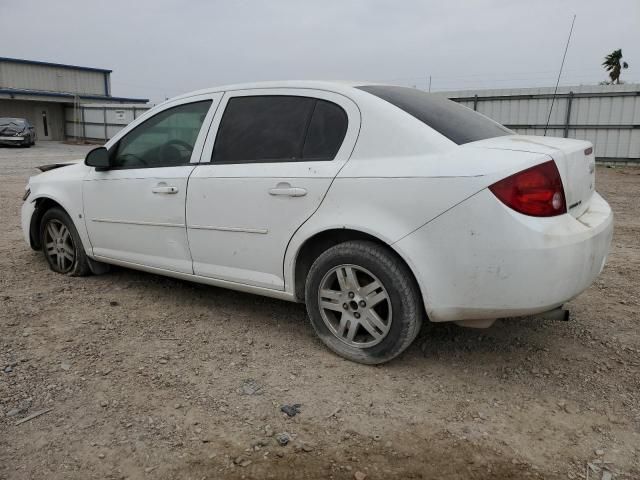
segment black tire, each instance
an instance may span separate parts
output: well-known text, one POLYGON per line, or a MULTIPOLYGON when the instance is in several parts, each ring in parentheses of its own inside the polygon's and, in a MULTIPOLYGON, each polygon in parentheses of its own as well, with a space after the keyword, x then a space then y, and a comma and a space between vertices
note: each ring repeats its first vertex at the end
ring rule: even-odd
POLYGON ((85 276, 91 273, 89 263, 80 238, 74 224, 68 214, 60 208, 55 207, 46 211, 42 217, 40 227, 40 239, 43 253, 51 269, 55 272, 71 276, 85 276), (58 232, 62 230, 61 225, 68 230, 69 235, 65 237, 64 241, 59 244, 54 241, 52 232, 58 232), (70 259, 65 256, 61 262, 58 262, 59 254, 64 250, 72 258, 70 259), (54 230, 48 230, 50 224, 54 230))
MULTIPOLYGON (((425 314, 420 292, 412 273, 404 263, 388 248, 371 241, 348 241, 330 248, 320 255, 313 264, 306 279, 305 296, 307 311, 312 325, 318 336, 332 351, 349 360, 365 364, 378 364, 386 362, 401 354, 412 342, 419 332, 425 314), (320 288, 325 286, 331 272, 339 266, 350 266, 359 269, 358 273, 368 271, 374 279, 379 281, 387 294, 385 301, 390 304, 389 311, 393 313, 389 320, 387 334, 373 346, 353 346, 347 339, 342 339, 330 329, 322 314, 327 318, 329 310, 320 308, 320 288)), ((339 322, 344 313, 338 313, 335 318, 339 322)), ((367 333, 364 327, 356 327, 359 332, 367 333)), ((344 301, 335 299, 339 303, 344 301)))

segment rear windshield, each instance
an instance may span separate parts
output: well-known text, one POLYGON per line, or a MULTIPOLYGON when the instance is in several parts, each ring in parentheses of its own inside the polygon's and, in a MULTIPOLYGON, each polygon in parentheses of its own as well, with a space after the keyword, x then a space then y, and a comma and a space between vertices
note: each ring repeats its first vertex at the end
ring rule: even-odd
POLYGON ((0 125, 4 126, 12 124, 20 126, 24 125, 25 121, 24 119, 14 118, 9 118, 3 117, 1 118, 0 119, 0 125))
POLYGON ((359 89, 374 95, 398 107, 440 133, 458 145, 494 137, 514 134, 514 132, 494 121, 468 108, 437 94, 431 94, 414 88, 391 86, 360 86, 359 89))

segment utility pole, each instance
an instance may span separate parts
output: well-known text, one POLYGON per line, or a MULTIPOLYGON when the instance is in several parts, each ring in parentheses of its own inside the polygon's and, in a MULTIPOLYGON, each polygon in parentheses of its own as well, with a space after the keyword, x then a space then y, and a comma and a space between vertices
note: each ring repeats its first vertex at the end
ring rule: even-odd
POLYGON ((431 92, 431 87, 432 79, 431 75, 429 75, 428 80, 428 92, 431 92))

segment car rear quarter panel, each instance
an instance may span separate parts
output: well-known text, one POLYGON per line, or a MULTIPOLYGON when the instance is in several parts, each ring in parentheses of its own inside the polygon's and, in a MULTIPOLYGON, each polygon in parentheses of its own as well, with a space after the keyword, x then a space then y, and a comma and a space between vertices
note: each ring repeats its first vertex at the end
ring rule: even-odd
MULTIPOLYGON (((319 208, 294 234, 288 246, 284 261, 285 289, 292 292, 295 284, 294 274, 297 255, 304 242, 318 233, 333 229, 349 229, 364 232, 377 238, 394 248, 395 243, 498 180, 531 166, 549 160, 549 156, 538 153, 496 150, 475 147, 474 143, 458 146, 409 114, 378 98, 360 91, 353 96, 361 111, 362 122, 358 139, 351 158, 338 173, 319 208)), ((412 259, 399 252, 413 269, 412 259)))
POLYGON ((442 215, 446 215, 449 210, 500 179, 524 168, 548 160, 544 155, 519 152, 497 151, 457 147, 447 152, 419 155, 350 160, 333 182, 323 202, 313 216, 299 228, 290 242, 284 262, 286 290, 293 289, 295 264, 298 252, 306 240, 323 231, 334 229, 349 229, 364 232, 377 238, 398 251, 416 274, 414 262, 394 245, 403 238, 442 215))

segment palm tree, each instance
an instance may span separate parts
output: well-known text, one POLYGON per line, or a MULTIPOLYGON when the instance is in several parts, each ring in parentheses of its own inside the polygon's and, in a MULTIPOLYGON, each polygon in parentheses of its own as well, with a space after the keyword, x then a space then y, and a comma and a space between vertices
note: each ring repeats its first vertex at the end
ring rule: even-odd
POLYGON ((627 62, 621 62, 622 57, 622 53, 621 49, 614 50, 614 51, 605 57, 605 60, 602 65, 608 73, 611 80, 611 84, 617 83, 618 85, 620 82, 620 75, 622 69, 627 69, 629 65, 627 62))

